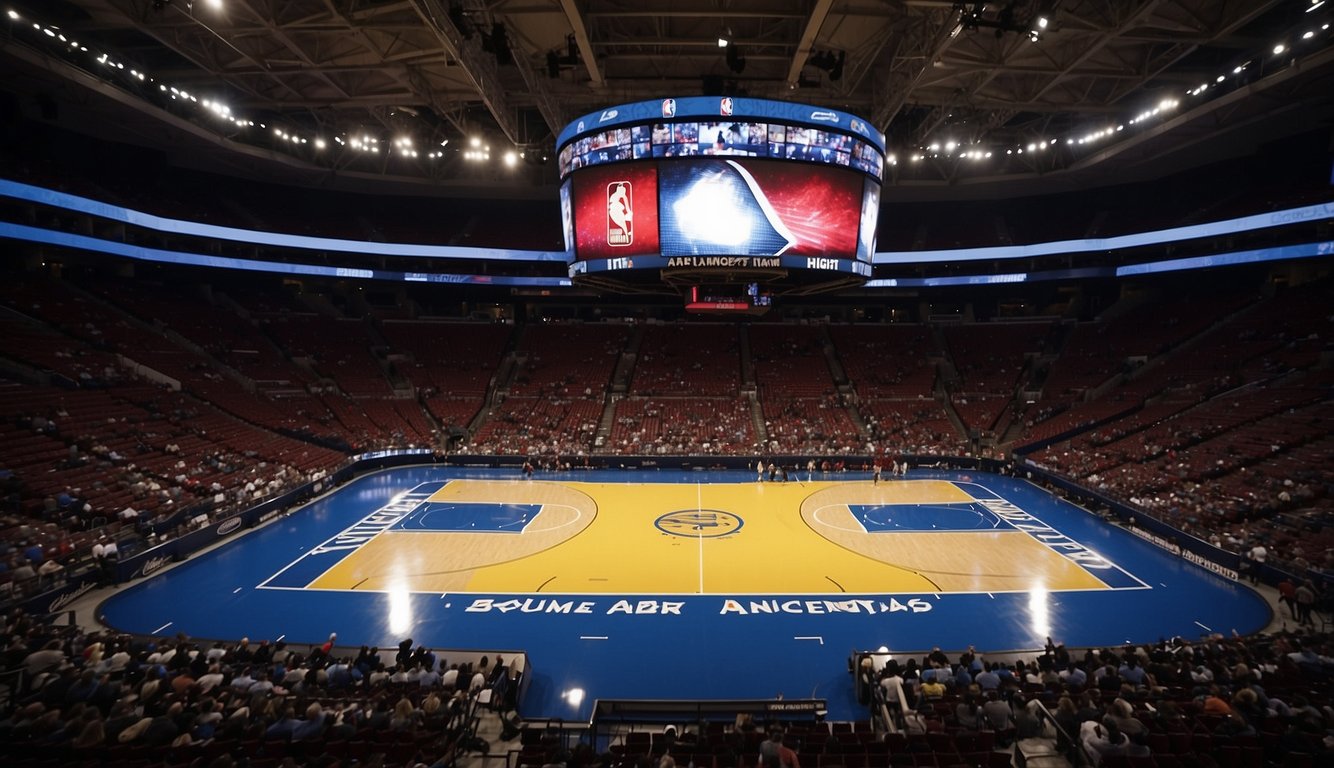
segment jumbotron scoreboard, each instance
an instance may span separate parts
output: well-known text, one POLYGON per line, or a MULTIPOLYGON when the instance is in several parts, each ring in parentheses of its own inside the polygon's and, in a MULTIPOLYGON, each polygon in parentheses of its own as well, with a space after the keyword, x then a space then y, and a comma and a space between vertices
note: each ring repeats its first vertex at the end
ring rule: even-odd
POLYGON ((557 140, 565 245, 571 257, 570 276, 575 282, 620 291, 680 291, 697 306, 766 308, 773 295, 816 292, 861 284, 871 275, 885 152, 884 136, 862 118, 838 110, 796 103, 726 97, 667 98, 612 107, 579 118, 564 129, 557 140), (701 295, 724 299, 716 302, 700 302, 701 295))

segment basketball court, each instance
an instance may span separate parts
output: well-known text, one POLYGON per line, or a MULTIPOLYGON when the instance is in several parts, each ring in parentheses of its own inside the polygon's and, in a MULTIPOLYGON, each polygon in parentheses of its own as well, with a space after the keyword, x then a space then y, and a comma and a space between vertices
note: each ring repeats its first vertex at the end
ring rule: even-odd
POLYGON ((363 477, 290 515, 108 599, 100 609, 109 624, 129 631, 213 638, 248 636, 318 641, 337 630, 341 644, 393 646, 405 636, 432 647, 527 651, 535 674, 524 715, 582 718, 595 698, 713 698, 815 696, 830 699, 830 717, 857 717, 846 658, 853 649, 979 648, 999 650, 1039 648, 1049 635, 1072 646, 1156 640, 1159 636, 1261 630, 1269 619, 1268 606, 1251 591, 1168 554, 1019 479, 927 471, 879 483, 855 473, 759 483, 750 472, 596 471, 539 475, 529 481, 514 471, 431 468, 391 469, 363 477))
POLYGON ((1000 498, 981 484, 930 479, 884 482, 694 483, 606 483, 461 479, 420 485, 333 536, 261 584, 260 588, 471 593, 642 594, 796 594, 1045 590, 1054 591, 1143 587, 1134 577, 1000 498))

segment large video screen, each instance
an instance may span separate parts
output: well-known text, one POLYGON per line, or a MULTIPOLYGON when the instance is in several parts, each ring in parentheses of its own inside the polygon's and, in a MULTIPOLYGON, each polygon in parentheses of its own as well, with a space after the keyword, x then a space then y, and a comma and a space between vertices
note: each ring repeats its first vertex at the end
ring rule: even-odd
POLYGON ((859 260, 870 263, 875 252, 877 230, 880 199, 880 185, 867 178, 865 183, 860 220, 860 231, 856 256, 859 260))
POLYGON ((851 257, 856 251, 864 179, 860 175, 785 163, 712 158, 661 164, 659 187, 662 256, 718 255, 851 257))
POLYGON ((868 260, 874 249, 875 216, 878 210, 879 184, 846 168, 813 166, 737 155, 650 161, 586 168, 571 176, 576 249, 575 257, 581 260, 645 255, 678 256, 786 256, 868 260))
POLYGON ((571 177, 573 198, 575 255, 577 259, 613 258, 659 254, 658 170, 656 164, 648 162, 589 168, 571 177))
POLYGON ((575 249, 574 224, 574 218, 571 187, 572 182, 568 179, 559 187, 559 196, 561 212, 563 239, 563 248, 568 257, 572 258, 575 249))

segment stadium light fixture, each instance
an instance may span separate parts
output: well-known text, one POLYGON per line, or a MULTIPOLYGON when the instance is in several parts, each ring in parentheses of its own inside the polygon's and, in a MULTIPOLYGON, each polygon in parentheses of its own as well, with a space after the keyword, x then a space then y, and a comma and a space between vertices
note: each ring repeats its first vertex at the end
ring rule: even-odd
POLYGON ((317 150, 321 150, 325 149, 327 145, 326 141, 322 138, 317 137, 315 141, 315 147, 317 150))
POLYGON ((722 48, 728 47, 730 41, 724 37, 717 37, 717 47, 722 48))
POLYGON ((1273 51, 1274 55, 1280 55, 1286 50, 1286 46, 1281 43, 1274 46, 1273 51))
POLYGON ((1045 16, 1039 16, 1034 21, 1033 25, 1030 29, 1028 35, 1031 42, 1036 43, 1040 41, 1042 36, 1046 31, 1049 25, 1049 19, 1045 16))
POLYGON ((1324 5, 1325 0, 1311 0, 1311 5, 1304 10, 1307 13, 1314 11, 1324 5))
POLYGON ((12 20, 18 20, 21 18, 17 11, 10 8, 7 12, 8 17, 12 20))

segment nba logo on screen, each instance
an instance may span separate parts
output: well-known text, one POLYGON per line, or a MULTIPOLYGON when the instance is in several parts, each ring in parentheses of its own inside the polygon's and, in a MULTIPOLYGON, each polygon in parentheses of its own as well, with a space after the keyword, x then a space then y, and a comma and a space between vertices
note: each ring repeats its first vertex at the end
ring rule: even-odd
POLYGON ((732 97, 723 97, 720 102, 720 114, 723 116, 731 116, 733 113, 734 103, 732 97))
POLYGON ((607 245, 612 246, 627 246, 633 243, 633 194, 631 181, 617 181, 607 184, 607 245))
POLYGON ((661 110, 663 118, 673 118, 676 113, 676 100, 672 98, 662 100, 661 110))

